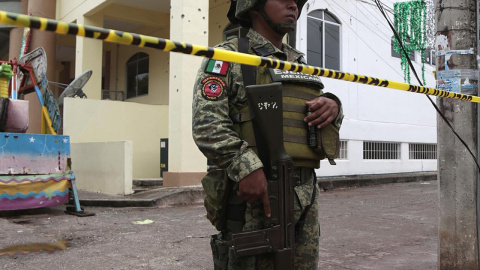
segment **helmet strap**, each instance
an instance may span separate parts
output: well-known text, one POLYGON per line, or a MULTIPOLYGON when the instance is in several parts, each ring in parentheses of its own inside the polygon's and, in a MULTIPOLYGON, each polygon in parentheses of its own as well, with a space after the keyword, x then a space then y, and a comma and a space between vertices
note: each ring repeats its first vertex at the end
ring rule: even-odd
POLYGON ((295 30, 296 23, 275 23, 269 18, 264 9, 263 7, 259 12, 270 27, 277 33, 281 35, 285 35, 287 33, 295 30), (290 30, 292 31, 287 31, 290 30))

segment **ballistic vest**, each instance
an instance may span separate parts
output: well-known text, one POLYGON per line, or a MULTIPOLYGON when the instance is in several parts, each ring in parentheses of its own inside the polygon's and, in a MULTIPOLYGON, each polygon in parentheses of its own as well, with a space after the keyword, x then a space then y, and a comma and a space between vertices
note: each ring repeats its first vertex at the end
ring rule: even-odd
MULTIPOLYGON (((291 156, 294 166, 303 167, 316 168, 320 168, 320 160, 327 158, 332 165, 335 165, 334 158, 338 156, 340 145, 338 128, 330 124, 317 131, 317 147, 310 147, 307 137, 307 124, 303 120, 307 112, 305 102, 313 99, 321 95, 324 86, 319 76, 262 67, 252 67, 242 66, 243 77, 245 86, 255 84, 257 85, 278 82, 282 83, 283 109, 283 120, 284 146, 287 153, 291 156)), ((241 109, 239 113, 231 116, 235 130, 242 140, 245 140, 253 150, 257 153, 254 132, 248 105, 241 109)), ((271 50, 266 46, 253 46, 250 50, 250 43, 247 38, 234 39, 230 41, 240 52, 247 53, 252 53, 251 49, 258 55, 266 57, 271 54, 271 50)))
MULTIPOLYGON (((320 77, 312 75, 261 67, 258 67, 256 74, 256 84, 266 84, 274 82, 282 82, 283 108, 283 116, 284 146, 286 151, 292 158, 294 166, 316 168, 320 168, 320 160, 326 158, 324 154, 316 151, 308 145, 307 134, 307 125, 303 120, 306 115, 306 109, 305 102, 313 99, 319 96, 323 87, 320 77)), ((241 110, 239 118, 238 116, 234 120, 238 125, 238 133, 242 139, 246 141, 253 150, 256 151, 256 142, 248 105, 241 110)))

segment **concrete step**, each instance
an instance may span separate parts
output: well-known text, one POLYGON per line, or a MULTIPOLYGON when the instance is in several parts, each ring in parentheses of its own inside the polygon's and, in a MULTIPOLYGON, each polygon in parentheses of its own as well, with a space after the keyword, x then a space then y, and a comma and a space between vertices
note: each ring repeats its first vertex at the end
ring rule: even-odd
POLYGON ((150 187, 154 186, 156 187, 163 186, 163 178, 142 178, 138 179, 134 179, 133 182, 133 186, 142 187, 150 187))
POLYGON ((160 187, 155 188, 153 187, 145 191, 123 196, 121 195, 114 195, 104 194, 79 190, 80 205, 85 206, 119 207, 149 207, 153 206, 184 205, 195 203, 201 203, 205 196, 205 194, 201 186, 189 186, 187 187, 174 187, 170 188, 160 187))
POLYGON ((149 188, 145 188, 140 186, 134 186, 132 188, 133 190, 133 194, 135 194, 146 191, 150 190, 149 188))

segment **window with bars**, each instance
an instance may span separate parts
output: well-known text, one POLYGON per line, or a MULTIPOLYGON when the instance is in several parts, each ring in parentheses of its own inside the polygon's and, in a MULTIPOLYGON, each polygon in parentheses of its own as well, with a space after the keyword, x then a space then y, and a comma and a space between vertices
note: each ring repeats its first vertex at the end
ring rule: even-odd
POLYGON ((437 145, 435 144, 426 144, 416 143, 413 143, 409 144, 409 159, 437 159, 437 145))
POLYGON ((363 159, 367 159, 371 160, 373 159, 377 160, 382 159, 388 160, 395 159, 401 159, 400 143, 390 142, 363 142, 363 159))
POLYGON ((347 145, 348 147, 348 141, 344 140, 340 140, 340 146, 339 155, 337 159, 346 160, 348 159, 348 150, 347 145))

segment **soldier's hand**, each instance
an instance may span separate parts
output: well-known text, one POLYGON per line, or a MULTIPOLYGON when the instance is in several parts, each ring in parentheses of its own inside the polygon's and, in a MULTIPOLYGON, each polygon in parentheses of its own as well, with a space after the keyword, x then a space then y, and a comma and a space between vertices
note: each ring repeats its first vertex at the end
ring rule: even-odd
POLYGON ((260 199, 263 204, 266 217, 271 217, 271 212, 270 205, 268 196, 267 181, 264 173, 262 169, 257 169, 250 174, 239 182, 239 189, 237 195, 244 200, 249 203, 253 203, 260 199))
POLYGON ((310 112, 313 112, 304 118, 304 121, 308 123, 309 126, 317 126, 318 129, 325 126, 332 122, 337 116, 339 112, 339 107, 336 101, 332 99, 325 97, 318 97, 310 101, 306 102, 306 105, 310 105, 310 112))

